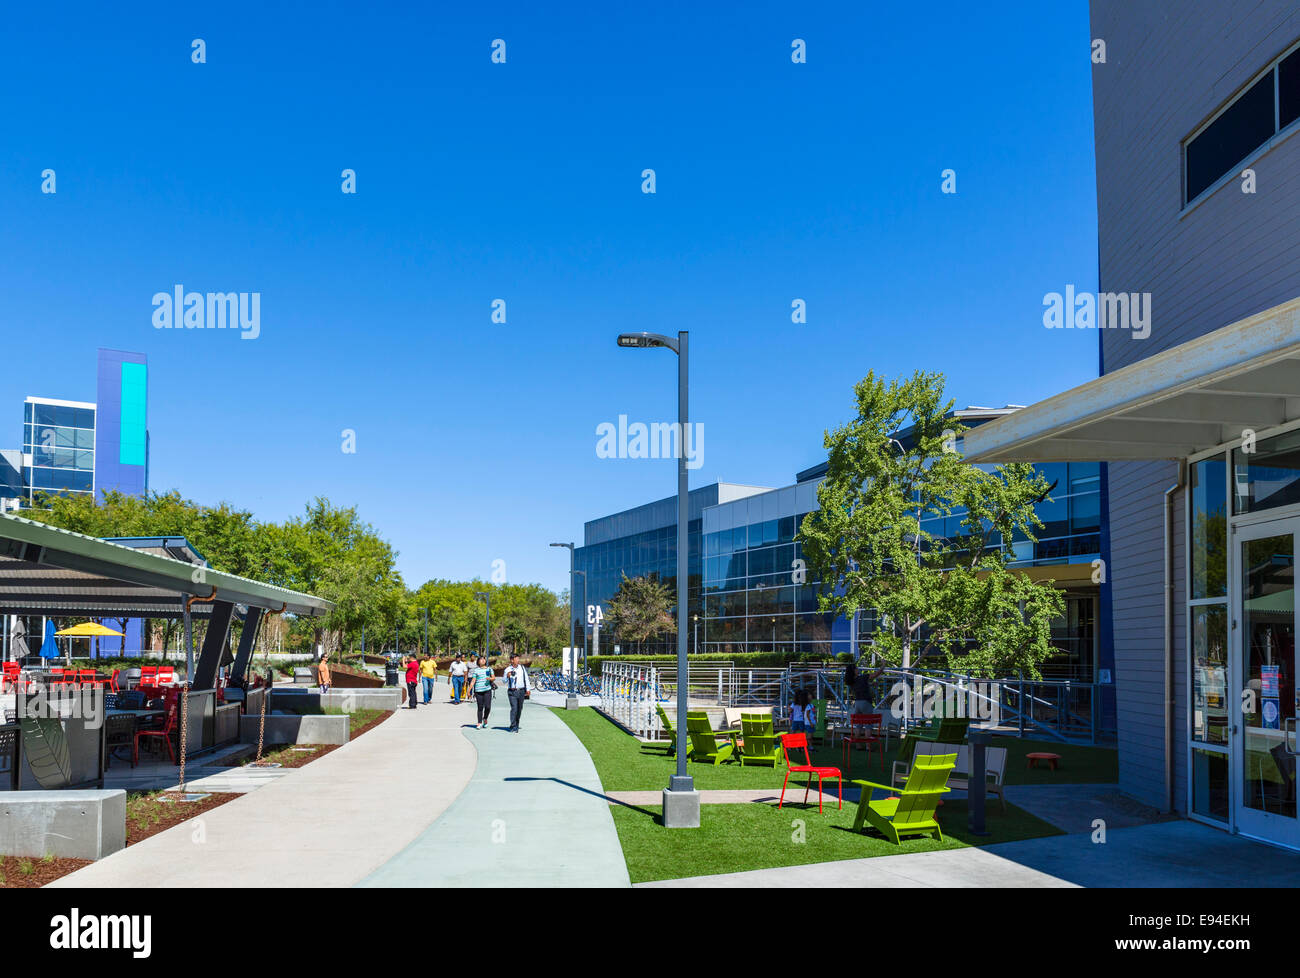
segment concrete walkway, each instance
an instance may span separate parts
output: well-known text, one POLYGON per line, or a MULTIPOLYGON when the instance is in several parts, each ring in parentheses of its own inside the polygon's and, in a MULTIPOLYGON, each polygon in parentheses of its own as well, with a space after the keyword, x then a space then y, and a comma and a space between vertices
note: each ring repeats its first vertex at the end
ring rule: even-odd
POLYGON ((475 750, 460 730, 471 707, 454 707, 437 698, 430 707, 400 710, 359 739, 244 796, 92 864, 49 885, 69 887, 332 887, 353 885, 382 866, 416 838, 446 809, 468 784, 475 767, 475 750))
POLYGON ((519 735, 507 732, 508 708, 505 693, 498 692, 489 729, 464 731, 477 750, 478 766, 468 787, 441 817, 404 850, 367 878, 362 886, 447 886, 628 887, 627 869, 608 804, 590 756, 576 736, 549 710, 530 702, 525 706, 519 735))
POLYGON ((1300 854, 1260 844, 1191 821, 1181 820, 1108 831, 1105 844, 1093 842, 1089 833, 1026 840, 983 847, 890 856, 646 883, 639 886, 707 888, 718 887, 812 888, 853 887, 1154 887, 1187 888, 1214 887, 1300 887, 1300 854))

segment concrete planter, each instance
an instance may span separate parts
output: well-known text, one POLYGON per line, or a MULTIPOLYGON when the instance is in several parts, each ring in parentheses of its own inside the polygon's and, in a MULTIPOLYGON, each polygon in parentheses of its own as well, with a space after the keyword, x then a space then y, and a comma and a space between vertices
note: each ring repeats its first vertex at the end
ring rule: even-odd
POLYGON ((39 858, 47 855, 95 860, 124 848, 126 843, 125 820, 126 792, 120 789, 108 790, 79 790, 27 791, 7 793, 0 802, 0 854, 15 856, 39 858))
MULTIPOLYGON (((264 743, 271 744, 324 745, 339 745, 349 743, 349 717, 342 715, 302 715, 268 714, 265 719, 264 743)), ((258 743, 260 717, 247 715, 241 718, 240 731, 240 743, 258 743)))

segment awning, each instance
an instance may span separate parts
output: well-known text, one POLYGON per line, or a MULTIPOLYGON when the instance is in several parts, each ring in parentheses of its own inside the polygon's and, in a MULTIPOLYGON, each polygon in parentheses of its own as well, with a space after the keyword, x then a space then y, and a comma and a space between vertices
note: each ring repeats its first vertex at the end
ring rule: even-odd
MULTIPOLYGON (((7 514, 0 514, 0 614, 35 615, 66 615, 93 618, 120 617, 181 618, 189 596, 303 616, 325 616, 333 609, 332 603, 321 598, 215 570, 167 556, 109 542, 7 514)), ((214 610, 211 602, 198 602, 191 607, 195 615, 208 615, 214 610)))
POLYGON ((1300 419, 1300 302, 1297 298, 1125 367, 1019 411, 963 433, 964 456, 972 462, 1037 461, 1102 461, 1179 459, 1241 439, 1245 429, 1262 430, 1300 419))

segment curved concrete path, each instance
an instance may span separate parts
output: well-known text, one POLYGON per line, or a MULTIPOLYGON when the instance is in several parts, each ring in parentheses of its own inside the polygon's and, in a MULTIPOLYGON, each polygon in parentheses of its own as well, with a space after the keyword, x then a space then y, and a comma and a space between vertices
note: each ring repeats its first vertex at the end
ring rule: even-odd
POLYGON ((507 697, 497 694, 488 730, 466 729, 466 735, 477 750, 478 764, 469 786, 425 832, 363 882, 362 886, 501 886, 626 887, 631 884, 609 806, 589 754, 571 730, 548 709, 530 702, 525 706, 519 734, 507 732, 507 697))
POLYGON ((336 887, 353 885, 384 864, 419 835, 456 799, 469 782, 475 766, 475 750, 460 730, 471 707, 448 705, 444 685, 430 707, 400 710, 359 739, 248 794, 92 864, 48 885, 72 887, 336 887))
POLYGON ((491 729, 474 730, 474 706, 450 704, 446 685, 440 683, 431 706, 401 710, 356 741, 239 798, 101 860, 49 885, 69 887, 490 886, 510 885, 629 886, 629 878, 609 808, 591 760, 578 738, 547 709, 531 703, 525 707, 521 735, 504 731, 509 709, 504 691, 496 695, 491 729))

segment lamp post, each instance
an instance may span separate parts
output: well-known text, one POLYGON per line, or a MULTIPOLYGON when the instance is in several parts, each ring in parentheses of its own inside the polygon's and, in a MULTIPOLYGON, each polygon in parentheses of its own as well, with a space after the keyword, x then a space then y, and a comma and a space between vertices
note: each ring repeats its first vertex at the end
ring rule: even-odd
POLYGON ((574 578, 575 574, 574 561, 574 543, 553 542, 548 546, 567 548, 570 556, 569 618, 570 632, 570 653, 574 661, 570 662, 569 679, 569 687, 565 705, 566 710, 579 708, 575 679, 576 667, 576 657, 574 637, 575 631, 573 611, 574 578))
MULTIPOLYGON (((574 570, 572 573, 583 578, 584 597, 582 603, 583 615, 583 627, 582 666, 585 675, 586 667, 587 645, 587 611, 586 613, 588 595, 587 588, 587 576, 585 572, 580 570, 574 570)), ((576 663, 576 651, 575 653, 575 665, 576 663)))
POLYGON ((485 660, 489 657, 490 643, 490 592, 475 592, 475 597, 484 599, 486 604, 485 619, 485 635, 484 656, 485 660))
POLYGON ((668 828, 700 826, 700 797, 687 770, 687 723, 689 680, 689 667, 687 655, 687 587, 689 537, 688 472, 686 465, 686 441, 688 430, 688 331, 679 331, 676 339, 663 335, 643 332, 619 334, 617 344, 626 348, 668 348, 678 355, 678 409, 677 570, 677 730, 676 773, 663 793, 663 825, 668 828))
POLYGON ((698 631, 699 615, 697 614, 693 616, 694 618, 694 637, 693 650, 694 654, 698 655, 698 631))
POLYGON ((428 656, 428 608, 423 608, 423 636, 423 655, 428 656))

